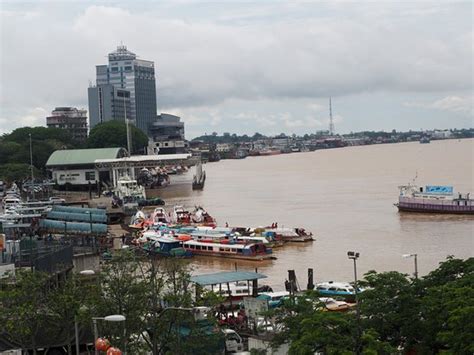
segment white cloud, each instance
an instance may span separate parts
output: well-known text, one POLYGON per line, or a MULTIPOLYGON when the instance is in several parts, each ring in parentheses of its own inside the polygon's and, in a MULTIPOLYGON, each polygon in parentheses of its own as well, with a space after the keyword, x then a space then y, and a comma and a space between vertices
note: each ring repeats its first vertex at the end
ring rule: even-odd
MULTIPOLYGON (((202 11, 203 3, 188 2, 154 3, 123 2, 115 6, 109 4, 88 6, 78 2, 44 2, 36 6, 18 6, 1 12, 0 117, 4 117, 1 129, 8 130, 21 124, 22 111, 44 106, 49 113, 55 106, 74 106, 87 107, 87 82, 95 80, 95 65, 106 63, 106 54, 122 41, 141 58, 155 61, 157 76, 158 111, 181 112, 187 124, 206 130, 208 125, 230 127, 236 117, 259 129, 283 124, 288 127, 315 127, 327 110, 327 98, 380 92, 416 95, 443 95, 447 92, 464 92, 472 90, 472 28, 469 4, 409 3, 386 2, 382 4, 358 2, 250 4, 231 3, 207 4, 202 11), (284 121, 266 104, 277 101, 288 102, 289 107, 304 99, 313 101, 284 121), (225 102, 239 100, 247 106, 239 110, 226 111, 225 102), (301 118, 310 113, 318 116, 311 120, 301 118), (250 118, 239 117, 240 112, 250 118)), ((463 111, 462 104, 452 99, 438 103, 440 109, 463 111)), ((367 116, 366 126, 378 125, 379 117, 367 116)))
POLYGON ((406 102, 404 106, 411 107, 415 107, 445 111, 460 113, 468 113, 473 114, 473 108, 474 96, 461 96, 451 95, 434 101, 428 102, 406 102))
POLYGON ((32 127, 37 126, 46 126, 46 118, 48 115, 48 111, 41 107, 35 107, 35 108, 24 111, 17 116, 13 122, 7 117, 0 117, 0 134, 8 133, 12 127, 17 127, 28 126, 32 127))

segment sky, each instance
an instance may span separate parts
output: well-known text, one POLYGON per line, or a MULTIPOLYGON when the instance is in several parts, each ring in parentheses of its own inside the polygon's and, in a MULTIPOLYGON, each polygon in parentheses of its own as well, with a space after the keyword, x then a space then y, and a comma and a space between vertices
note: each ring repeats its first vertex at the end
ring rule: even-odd
POLYGON ((469 1, 373 1, 222 1, 210 2, 185 0, 167 1, 0 1, 0 135, 18 127, 45 125, 46 117, 57 106, 73 106, 88 109, 87 88, 95 82, 95 65, 107 64, 107 54, 123 43, 140 58, 155 61, 158 111, 179 115, 185 123, 187 139, 208 133, 267 134, 304 134, 328 129, 330 96, 336 133, 369 130, 412 130, 474 127, 473 96, 473 3, 469 1))

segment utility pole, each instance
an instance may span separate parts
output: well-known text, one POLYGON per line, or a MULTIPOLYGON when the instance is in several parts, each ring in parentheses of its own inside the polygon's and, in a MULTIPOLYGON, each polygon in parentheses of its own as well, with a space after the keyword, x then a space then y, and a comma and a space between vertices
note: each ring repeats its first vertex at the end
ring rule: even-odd
POLYGON ((35 199, 34 182, 34 168, 33 164, 32 145, 32 140, 31 133, 29 133, 29 137, 30 153, 30 159, 31 177, 31 186, 33 199, 35 199))
POLYGON ((356 261, 359 257, 361 255, 357 252, 352 251, 348 251, 347 254, 348 258, 353 260, 354 272, 354 286, 355 292, 356 310, 357 332, 357 336, 355 348, 355 354, 359 355, 361 352, 360 344, 362 332, 361 333, 360 314, 360 303, 358 293, 358 289, 357 270, 356 261))

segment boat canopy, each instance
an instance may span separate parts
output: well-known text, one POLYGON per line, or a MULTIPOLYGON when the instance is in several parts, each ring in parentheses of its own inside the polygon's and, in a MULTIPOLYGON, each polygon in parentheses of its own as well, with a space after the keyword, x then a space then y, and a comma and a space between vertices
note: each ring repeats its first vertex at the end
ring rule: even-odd
POLYGON ((223 284, 240 281, 251 281, 260 279, 267 278, 267 276, 259 273, 246 271, 237 271, 233 272, 222 272, 209 274, 197 275, 191 277, 191 282, 195 283, 201 286, 215 285, 219 284, 223 284))
POLYGON ((106 214, 106 210, 105 209, 91 208, 86 208, 69 206, 55 205, 54 205, 52 209, 52 211, 57 211, 73 213, 79 213, 90 214, 88 213, 97 214, 106 214))
POLYGON ((428 194, 435 194, 452 195, 453 193, 453 186, 437 186, 427 185, 425 189, 425 193, 428 194))

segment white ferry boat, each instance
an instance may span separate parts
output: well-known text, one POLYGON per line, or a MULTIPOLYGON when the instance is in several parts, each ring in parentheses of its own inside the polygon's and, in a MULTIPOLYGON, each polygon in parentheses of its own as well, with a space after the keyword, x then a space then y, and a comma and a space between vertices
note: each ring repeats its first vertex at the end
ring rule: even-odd
POLYGON ((463 195, 461 193, 455 194, 452 186, 438 186, 428 185, 424 188, 413 184, 409 184, 404 186, 400 186, 399 202, 394 206, 398 207, 399 211, 408 212, 436 213, 455 214, 474 214, 474 200, 470 198, 470 193, 463 195))

